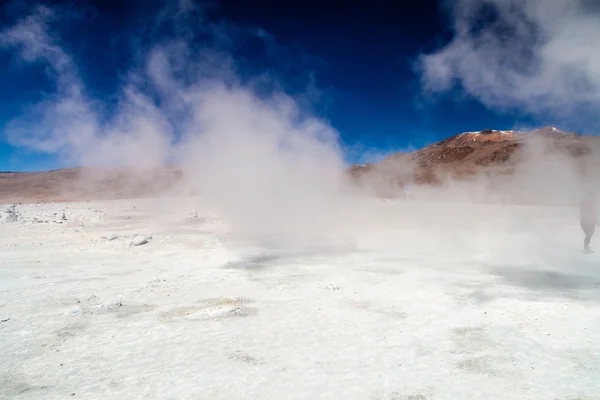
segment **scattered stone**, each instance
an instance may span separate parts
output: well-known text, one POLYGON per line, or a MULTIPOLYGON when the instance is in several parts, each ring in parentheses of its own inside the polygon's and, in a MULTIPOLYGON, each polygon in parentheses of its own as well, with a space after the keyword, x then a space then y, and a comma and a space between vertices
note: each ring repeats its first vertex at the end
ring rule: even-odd
POLYGON ((330 284, 326 286, 326 289, 333 290, 340 290, 340 286, 339 286, 332 284, 330 284))
POLYGON ((7 319, 2 319, 1 322, 6 322, 10 320, 10 318, 5 318, 7 319))
POLYGON ((150 238, 143 236, 137 235, 132 238, 130 245, 133 246, 138 246, 143 245, 148 243, 148 239, 150 238))
MULTIPOLYGON (((100 239, 109 241, 113 241, 119 238, 120 238, 120 236, 116 234, 113 233, 107 236, 101 236, 100 239)), ((77 229, 76 231, 78 231, 77 229)))
POLYGON ((70 316, 74 316, 82 314, 83 312, 82 308, 78 306, 73 306, 67 310, 66 314, 70 316))
POLYGON ((16 222, 18 221, 20 217, 20 213, 16 210, 16 205, 12 204, 14 205, 9 206, 5 211, 5 218, 4 220, 9 223, 16 222))
POLYGON ((238 315, 243 316, 248 315, 251 313, 251 309, 241 306, 237 307, 235 307, 227 311, 227 314, 230 315, 238 315))
POLYGON ((123 306, 123 304, 122 303, 117 301, 118 302, 110 302, 102 303, 100 306, 100 308, 108 312, 114 311, 123 306))

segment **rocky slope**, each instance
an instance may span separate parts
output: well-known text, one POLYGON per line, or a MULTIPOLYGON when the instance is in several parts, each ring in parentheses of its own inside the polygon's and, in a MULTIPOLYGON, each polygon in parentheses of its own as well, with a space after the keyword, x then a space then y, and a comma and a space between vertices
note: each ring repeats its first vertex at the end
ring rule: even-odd
MULTIPOLYGON (((596 175, 600 170, 600 137, 586 136, 563 132, 551 126, 529 132, 488 130, 459 134, 414 152, 393 154, 377 164, 352 165, 348 171, 352 181, 371 194, 382 197, 396 197, 402 194, 404 184, 443 186, 453 182, 465 182, 483 176, 487 179, 486 184, 497 187, 507 180, 518 176, 530 185, 559 178, 562 189, 570 182, 581 177, 600 180, 596 175)), ((150 197, 176 189, 183 174, 173 166, 148 171, 139 171, 119 169, 77 168, 31 173, 0 172, 0 203, 64 201, 150 197)))
POLYGON ((529 132, 488 130, 459 134, 414 152, 393 154, 377 164, 352 165, 349 172, 356 182, 378 195, 395 197, 406 183, 441 185, 449 182, 464 181, 484 175, 497 180, 504 176, 512 176, 516 173, 542 169, 545 164, 553 165, 557 168, 572 169, 581 176, 593 177, 597 170, 600 153, 600 137, 586 136, 561 131, 553 127, 546 127, 529 132))
POLYGON ((181 178, 181 172, 172 167, 168 167, 149 171, 140 171, 111 168, 85 168, 81 167, 39 172, 0 172, 0 203, 77 201, 82 200, 130 198, 150 197, 163 193, 174 188, 181 178))

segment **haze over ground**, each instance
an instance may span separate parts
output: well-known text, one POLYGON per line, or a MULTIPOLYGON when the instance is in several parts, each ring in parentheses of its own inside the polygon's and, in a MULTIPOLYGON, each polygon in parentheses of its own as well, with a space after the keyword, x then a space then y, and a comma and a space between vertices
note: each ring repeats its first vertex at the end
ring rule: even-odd
POLYGON ((259 399, 456 400, 469 399, 596 400, 600 391, 600 272, 597 254, 582 254, 583 237, 576 205, 583 193, 599 186, 600 138, 564 132, 596 133, 600 62, 595 47, 600 35, 599 9, 591 1, 505 0, 438 2, 348 2, 338 6, 310 6, 305 2, 179 2, 10 2, 0 10, 0 88, 2 92, 0 170, 35 170, 45 166, 84 166, 50 173, 0 174, 0 203, 12 195, 11 204, 0 204, 0 396, 13 399, 66 398, 104 399, 259 399), (412 154, 393 155, 370 169, 376 172, 363 187, 348 172, 348 163, 378 160, 396 150, 422 146, 467 131, 412 154), (40 184, 53 180, 64 187, 57 193, 40 184), (417 173, 435 174, 434 183, 416 179, 417 173), (403 197, 406 181, 414 183, 409 200, 403 197), (556 126, 533 132, 511 132, 545 125, 556 126), (31 185, 40 197, 21 198, 31 185))
MULTIPOLYGON (((290 42, 281 42, 258 23, 245 20, 229 4, 185 1, 139 5, 127 2, 120 6, 85 5, 81 3, 34 3, 15 1, 5 7, 0 42, 7 72, 19 82, 31 77, 43 86, 43 94, 15 96, 4 114, 4 149, 26 149, 68 165, 99 166, 128 165, 142 171, 170 164, 182 166, 188 190, 198 191, 241 226, 292 233, 319 214, 322 223, 332 217, 345 183, 343 172, 349 158, 379 158, 391 149, 368 146, 383 139, 372 130, 344 137, 328 117, 328 107, 335 109, 337 99, 334 81, 319 83, 319 68, 328 68, 327 59, 311 58, 300 40, 306 27, 290 42), (114 35, 109 42, 100 40, 103 25, 114 35), (115 50, 109 60, 93 64, 115 50), (90 27, 76 35, 84 24, 90 27)), ((517 125, 525 121, 556 120, 587 133, 595 128, 599 118, 592 112, 599 102, 598 56, 589 51, 599 33, 598 10, 589 2, 579 1, 566 6, 562 1, 466 1, 438 5, 451 35, 443 39, 444 30, 422 33, 428 40, 405 54, 393 49, 398 38, 384 37, 392 17, 404 11, 423 16, 424 6, 405 8, 352 2, 347 8, 353 24, 362 21, 355 12, 363 10, 366 37, 370 31, 381 48, 376 68, 388 50, 405 61, 386 61, 388 66, 405 65, 399 91, 420 82, 420 87, 396 114, 409 114, 417 108, 434 110, 451 99, 466 106, 474 116, 479 110, 474 101, 488 108, 489 123, 498 121, 493 113, 503 113, 517 125), (380 31, 373 30, 378 22, 384 23, 380 31)), ((538 162, 547 159, 543 143, 532 148, 524 173, 529 181, 545 182, 543 188, 550 196, 559 195, 548 169, 538 162)), ((570 159, 554 158, 561 172, 560 187, 577 197, 595 178, 583 174, 570 159)), ((398 125, 383 141, 409 147, 413 140, 427 142, 418 130, 405 137, 406 129, 398 125)), ((302 8, 310 17, 323 16, 322 27, 333 17, 329 8, 302 8)), ((382 82, 373 75, 345 63, 350 75, 364 74, 360 82, 382 82)), ((300 5, 293 5, 268 11, 273 19, 300 5)), ((374 97, 388 92, 375 90, 365 95, 365 105, 374 97)), ((360 101, 345 108, 346 115, 360 108, 360 101)), ((264 23, 280 30, 285 21, 264 23)), ((7 89, 20 86, 5 79, 7 89)), ((410 37, 410 24, 401 37, 410 37)), ((344 52, 329 55, 333 61, 344 52)), ((377 112, 367 118, 376 122, 377 112)), ((484 188, 487 182, 473 183, 484 188)))
MULTIPOLYGON (((180 61, 173 66, 176 80, 190 90, 201 72, 204 80, 239 80, 243 88, 260 92, 262 97, 273 94, 276 87, 293 97, 305 114, 314 115, 335 129, 340 137, 344 160, 366 162, 398 150, 414 149, 464 131, 491 129, 527 129, 551 124, 567 132, 597 133, 597 118, 592 111, 597 104, 597 61, 593 50, 597 29, 593 2, 469 2, 454 3, 420 2, 419 5, 349 2, 345 7, 311 6, 298 2, 220 2, 207 7, 206 2, 159 3, 9 2, 2 8, 2 86, 5 95, 0 120, 4 140, 0 170, 41 170, 77 162, 90 156, 68 154, 72 150, 62 149, 58 158, 54 150, 66 143, 60 139, 46 156, 22 147, 25 133, 15 130, 10 122, 19 117, 30 125, 21 128, 39 133, 33 124, 30 106, 43 100, 51 108, 59 99, 80 103, 76 95, 88 100, 86 117, 81 116, 78 123, 96 122, 102 135, 119 128, 118 116, 135 102, 132 96, 142 96, 147 105, 137 104, 136 114, 166 121, 158 136, 151 133, 145 140, 149 147, 163 147, 174 139, 186 136, 190 110, 165 92, 168 79, 161 83, 152 80, 150 66, 161 68, 158 53, 180 61), (62 63, 61 78, 46 67, 48 54, 34 54, 19 44, 28 34, 30 43, 46 43, 36 50, 54 52, 50 62, 62 63), (64 85, 78 84, 82 93, 68 92, 64 85), (25 22, 18 22, 32 13, 35 14, 25 22)), ((71 153, 85 152, 86 140, 71 153)), ((129 121, 128 131, 142 130, 129 121)), ((52 127, 52 121, 45 121, 46 130, 52 127)), ((91 158, 102 158, 108 149, 91 158)), ((152 160, 164 154, 148 156, 152 160)))

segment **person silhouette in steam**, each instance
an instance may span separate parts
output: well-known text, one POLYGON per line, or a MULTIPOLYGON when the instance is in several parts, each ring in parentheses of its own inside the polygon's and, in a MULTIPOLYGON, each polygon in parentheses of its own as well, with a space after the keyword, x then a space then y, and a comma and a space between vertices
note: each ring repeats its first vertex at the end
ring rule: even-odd
POLYGON ((591 253, 592 251, 589 246, 592 237, 595 231, 595 228, 598 224, 598 220, 596 210, 596 200, 594 192, 590 191, 585 196, 580 203, 580 221, 581 227, 585 234, 584 243, 584 253, 591 253))

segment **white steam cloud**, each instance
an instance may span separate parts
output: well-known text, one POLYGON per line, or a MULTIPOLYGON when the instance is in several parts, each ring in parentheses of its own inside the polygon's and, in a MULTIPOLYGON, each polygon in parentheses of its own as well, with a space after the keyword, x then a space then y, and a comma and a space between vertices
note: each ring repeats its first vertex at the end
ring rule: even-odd
POLYGON ((116 115, 109 119, 103 117, 100 101, 88 97, 85 86, 80 78, 77 67, 68 53, 51 34, 50 24, 61 19, 52 9, 39 5, 32 13, 12 27, 0 33, 0 45, 4 48, 15 49, 25 62, 46 64, 55 83, 55 92, 33 106, 31 110, 8 124, 5 135, 13 144, 26 146, 39 151, 57 154, 69 163, 85 165, 114 165, 132 161, 138 166, 165 165, 172 133, 166 119, 151 100, 130 83, 124 86, 116 115))
POLYGON ((447 45, 430 54, 422 55, 420 59, 424 87, 431 92, 443 92, 459 86, 467 93, 492 108, 520 110, 537 115, 549 113, 558 118, 573 120, 582 119, 582 113, 589 113, 600 105, 600 53, 597 49, 600 38, 600 3, 589 0, 459 0, 447 3, 454 36, 447 45))
POLYGON ((116 107, 90 96, 72 56, 51 26, 61 18, 54 9, 39 5, 31 13, 0 33, 0 49, 11 51, 23 60, 48 67, 56 90, 22 116, 9 123, 4 134, 14 144, 56 154, 69 163, 83 165, 128 165, 143 169, 174 163, 181 165, 187 182, 222 213, 241 232, 296 237, 320 233, 333 222, 337 194, 343 171, 343 156, 336 131, 324 121, 306 114, 292 97, 279 90, 276 79, 266 74, 249 79, 240 73, 233 49, 236 37, 245 33, 222 24, 213 24, 203 19, 202 9, 182 1, 179 6, 163 8, 153 23, 153 30, 169 23, 172 34, 144 47, 123 82, 119 91, 116 107), (204 39, 201 45, 196 41, 198 32, 204 39))

